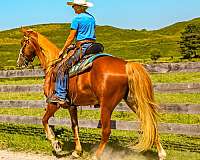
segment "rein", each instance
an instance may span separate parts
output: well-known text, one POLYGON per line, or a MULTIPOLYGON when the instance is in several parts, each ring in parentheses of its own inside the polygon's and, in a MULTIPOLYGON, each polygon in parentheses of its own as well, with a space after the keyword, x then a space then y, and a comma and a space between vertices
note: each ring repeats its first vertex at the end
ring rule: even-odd
MULTIPOLYGON (((34 61, 35 55, 34 55, 30 58, 29 58, 25 55, 24 55, 23 51, 27 44, 27 42, 25 42, 22 47, 21 46, 20 53, 19 54, 22 59, 23 60, 25 65, 27 66, 28 64, 29 63, 34 61)), ((28 37, 24 37, 27 38, 24 40, 29 41, 30 44, 30 39, 28 37)))
POLYGON ((24 62, 24 64, 27 68, 29 61, 29 59, 24 55, 22 51, 23 49, 22 47, 20 50, 19 56, 20 54, 20 56, 24 62))
MULTIPOLYGON (((22 45, 23 44, 20 50, 20 51, 19 55, 21 59, 24 63, 25 66, 27 67, 30 62, 33 62, 36 55, 34 54, 38 54, 39 57, 39 54, 46 59, 45 51, 41 46, 37 46, 34 41, 35 39, 31 37, 24 36, 24 41, 22 41, 22 45), (25 54, 25 48, 29 46, 29 45, 34 48, 34 52, 36 53, 32 53, 28 55, 25 54)), ((59 59, 55 59, 50 61, 43 66, 43 69, 45 73, 46 75, 47 73, 52 71, 52 68, 54 68, 54 66, 62 60, 60 57, 59 59)))
POLYGON ((55 60, 54 60, 50 62, 45 70, 45 72, 46 74, 52 70, 53 67, 54 69, 54 65, 55 65, 60 62, 61 62, 62 59, 60 58, 55 60))

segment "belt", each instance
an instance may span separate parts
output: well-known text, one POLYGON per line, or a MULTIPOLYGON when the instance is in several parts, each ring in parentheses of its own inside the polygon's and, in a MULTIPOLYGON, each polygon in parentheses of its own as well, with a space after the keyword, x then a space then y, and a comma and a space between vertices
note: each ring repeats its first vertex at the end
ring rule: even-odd
POLYGON ((76 47, 80 47, 82 44, 87 43, 95 43, 95 40, 83 40, 81 41, 77 41, 76 43, 76 47))

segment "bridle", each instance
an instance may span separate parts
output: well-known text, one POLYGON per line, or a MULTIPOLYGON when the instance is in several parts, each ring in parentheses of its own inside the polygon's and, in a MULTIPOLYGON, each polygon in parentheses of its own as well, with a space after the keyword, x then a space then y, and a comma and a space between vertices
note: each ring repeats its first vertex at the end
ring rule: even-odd
POLYGON ((33 45, 31 46, 34 47, 35 49, 35 47, 32 43, 29 37, 25 36, 24 37, 23 46, 21 47, 19 55, 20 59, 23 61, 25 66, 28 66, 29 63, 34 61, 34 59, 36 55, 34 53, 31 57, 27 57, 24 53, 24 49, 29 45, 33 45))

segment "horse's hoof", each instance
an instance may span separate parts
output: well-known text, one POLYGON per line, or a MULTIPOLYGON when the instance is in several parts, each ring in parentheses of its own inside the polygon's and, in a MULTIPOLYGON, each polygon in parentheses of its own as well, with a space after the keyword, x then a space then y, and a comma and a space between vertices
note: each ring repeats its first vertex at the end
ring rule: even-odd
POLYGON ((53 148, 56 153, 58 153, 62 151, 62 147, 61 143, 57 140, 53 142, 52 145, 53 148))
POLYGON ((75 159, 77 159, 81 157, 83 153, 84 152, 78 151, 73 151, 72 153, 72 157, 75 159))
POLYGON ((93 157, 92 155, 92 160, 100 160, 100 158, 97 158, 95 154, 93 157))
POLYGON ((166 157, 165 156, 161 156, 160 158, 159 156, 159 160, 166 160, 166 157))
POLYGON ((163 150, 162 152, 158 154, 158 159, 161 160, 165 160, 167 155, 165 151, 163 150))

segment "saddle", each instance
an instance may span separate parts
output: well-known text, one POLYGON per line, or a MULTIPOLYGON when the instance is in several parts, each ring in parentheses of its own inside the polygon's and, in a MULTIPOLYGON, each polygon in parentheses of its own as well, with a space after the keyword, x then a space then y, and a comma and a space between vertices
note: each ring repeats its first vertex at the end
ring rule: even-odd
MULTIPOLYGON (((88 54, 92 54, 103 53, 104 49, 104 46, 100 43, 90 43, 92 44, 90 45, 85 52, 85 54, 90 55, 88 54)), ((81 48, 81 46, 86 43, 83 43, 79 45, 76 45, 74 44, 67 48, 66 52, 69 53, 70 51, 74 53, 79 48, 81 48)), ((88 43, 89 43, 91 42, 85 42, 88 43)))
POLYGON ((100 43, 93 43, 87 48, 86 53, 87 55, 92 54, 103 53, 104 49, 104 46, 100 43))
MULTIPOLYGON (((101 43, 97 43, 93 42, 92 44, 90 41, 87 41, 83 43, 78 45, 72 45, 67 49, 67 53, 66 57, 64 57, 62 61, 57 65, 57 67, 62 66, 66 66, 67 68, 67 63, 68 59, 76 53, 77 49, 81 48, 83 44, 87 43, 91 43, 85 52, 85 56, 80 59, 79 61, 74 63, 69 69, 69 75, 70 77, 78 74, 84 71, 93 65, 92 64, 92 63, 96 58, 104 56, 112 56, 109 54, 102 53, 104 50, 104 48, 102 44, 101 43)), ((83 54, 80 54, 80 58, 82 55, 83 54)))
POLYGON ((113 56, 110 54, 103 53, 100 53, 96 54, 92 54, 86 55, 76 64, 69 70, 69 77, 72 77, 83 72, 88 69, 91 68, 94 60, 100 57, 107 56, 113 56))

